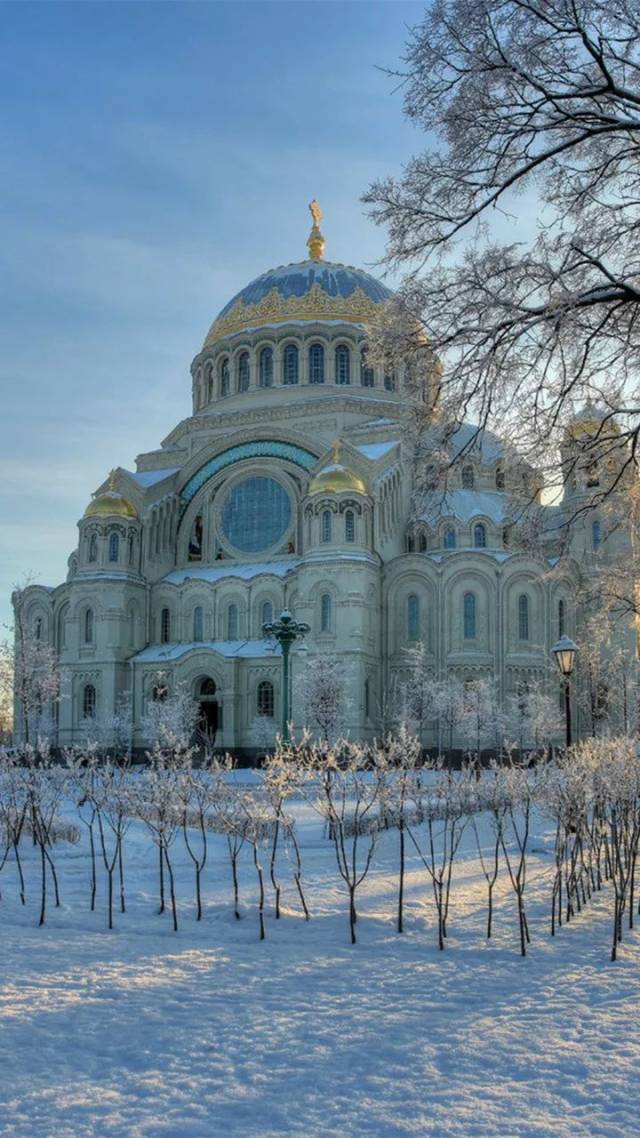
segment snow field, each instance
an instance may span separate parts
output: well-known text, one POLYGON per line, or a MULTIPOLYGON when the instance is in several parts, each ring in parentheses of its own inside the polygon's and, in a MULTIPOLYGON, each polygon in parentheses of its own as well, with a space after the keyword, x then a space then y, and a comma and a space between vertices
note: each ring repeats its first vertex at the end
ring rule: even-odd
POLYGON ((241 853, 241 921, 234 920, 225 840, 214 834, 204 878, 204 919, 196 923, 192 866, 180 836, 173 847, 181 931, 173 933, 169 912, 158 917, 156 852, 143 825, 134 822, 125 839, 127 913, 116 912, 114 931, 107 931, 104 873, 100 874, 97 912, 89 913, 89 855, 85 833, 79 845, 56 847, 62 907, 49 907, 45 928, 37 928, 39 868, 35 849, 24 847, 28 904, 21 907, 12 864, 1 874, 3 1063, 0 1078, 0 1136, 14 1138, 396 1138, 622 1138, 636 1134, 640 1094, 640 955, 637 933, 627 934, 617 964, 608 962, 611 900, 608 889, 553 940, 548 936, 553 842, 540 820, 532 837, 527 902, 532 937, 531 954, 520 959, 516 907, 504 869, 496 889, 495 940, 485 942, 486 889, 468 827, 456 862, 447 948, 439 953, 431 886, 417 858, 408 855, 406 934, 397 935, 394 925, 398 833, 384 833, 359 899, 358 945, 349 946, 347 900, 323 826, 310 806, 293 801, 312 921, 303 922, 291 874, 284 873, 283 918, 275 922, 269 884, 266 941, 258 941, 255 873, 248 848, 241 853))

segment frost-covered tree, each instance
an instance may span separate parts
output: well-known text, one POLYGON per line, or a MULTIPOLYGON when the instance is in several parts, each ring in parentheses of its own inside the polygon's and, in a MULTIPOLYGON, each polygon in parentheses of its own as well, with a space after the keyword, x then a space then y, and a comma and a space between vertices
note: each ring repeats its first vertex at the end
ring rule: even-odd
POLYGON ((191 693, 185 684, 177 683, 172 692, 168 689, 164 675, 159 672, 153 679, 153 686, 159 697, 148 702, 142 721, 142 729, 146 739, 153 745, 160 744, 162 749, 173 748, 187 748, 193 739, 197 721, 198 709, 191 693))
POLYGON ((13 648, 6 644, 0 648, 4 663, 0 671, 0 683, 12 685, 17 711, 20 718, 21 736, 25 743, 35 743, 38 736, 50 738, 54 730, 54 709, 60 698, 61 686, 61 677, 58 659, 54 647, 29 624, 24 601, 24 587, 17 587, 12 594, 15 615, 13 648))
POLYGON ((364 195, 377 222, 388 229, 387 263, 407 271, 395 319, 416 347, 428 340, 441 365, 441 408, 444 421, 456 422, 470 414, 482 425, 496 423, 541 463, 555 464, 560 432, 577 402, 593 401, 605 409, 601 426, 591 445, 623 457, 605 491, 620 485, 626 468, 636 469, 640 424, 637 376, 640 363, 639 305, 640 213, 640 12, 636 3, 599 0, 434 0, 410 35, 402 72, 406 116, 427 136, 426 150, 408 161, 399 177, 381 179, 364 195), (516 214, 519 225, 509 233, 508 215, 516 214))
POLYGON ((305 662, 304 666, 299 669, 295 687, 295 698, 294 703, 296 719, 323 739, 333 742, 346 730, 350 705, 348 694, 348 678, 347 671, 343 664, 334 657, 327 655, 319 655, 305 662))

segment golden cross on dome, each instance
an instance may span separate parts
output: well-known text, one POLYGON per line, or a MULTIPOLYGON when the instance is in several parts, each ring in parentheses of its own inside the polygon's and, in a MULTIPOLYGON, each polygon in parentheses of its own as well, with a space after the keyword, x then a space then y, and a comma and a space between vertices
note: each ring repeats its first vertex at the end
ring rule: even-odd
POLYGON ((333 445, 333 452, 332 461, 335 466, 339 464, 341 448, 341 442, 337 439, 333 445))
POLYGON ((319 227, 323 215, 318 201, 314 198, 309 205, 309 210, 313 220, 313 224, 311 232, 307 242, 310 256, 312 260, 319 260, 323 258, 325 242, 319 227))

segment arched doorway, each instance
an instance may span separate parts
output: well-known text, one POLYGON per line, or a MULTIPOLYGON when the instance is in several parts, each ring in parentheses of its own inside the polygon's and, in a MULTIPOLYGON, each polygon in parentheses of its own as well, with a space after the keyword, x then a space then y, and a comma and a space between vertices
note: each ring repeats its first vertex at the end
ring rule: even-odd
POLYGON ((220 709, 217 697, 217 685, 211 677, 204 677, 196 683, 196 697, 198 702, 199 710, 196 730, 198 743, 213 749, 220 726, 220 709))

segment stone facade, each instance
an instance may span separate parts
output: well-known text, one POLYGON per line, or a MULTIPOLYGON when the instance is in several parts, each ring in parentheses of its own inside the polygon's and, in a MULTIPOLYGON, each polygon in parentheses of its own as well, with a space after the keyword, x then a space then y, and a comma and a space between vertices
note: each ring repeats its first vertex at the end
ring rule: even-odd
MULTIPOLYGON (((559 688, 550 660, 551 647, 563 631, 580 642, 580 615, 575 606, 576 589, 585 574, 600 572, 629 538, 622 526, 610 536, 593 528, 591 519, 573 536, 570 555, 557 562, 557 530, 532 553, 519 545, 510 492, 515 478, 535 484, 535 472, 507 455, 499 439, 463 424, 451 439, 447 489, 426 493, 418 519, 412 506, 416 470, 409 426, 413 413, 405 374, 385 375, 367 363, 364 320, 389 293, 364 272, 316 260, 267 273, 226 306, 192 365, 192 414, 174 429, 158 450, 138 456, 136 472, 118 468, 95 495, 82 519, 66 582, 54 588, 30 587, 24 594, 26 624, 54 642, 64 670, 64 696, 57 711, 57 743, 62 746, 86 737, 90 719, 110 716, 123 693, 131 700, 137 748, 145 745, 140 719, 159 686, 184 682, 207 707, 217 746, 242 751, 256 747, 256 713, 270 709, 271 684, 274 715, 262 716, 275 734, 281 707, 281 659, 262 635, 262 624, 286 607, 311 626, 305 655, 293 651, 293 676, 316 653, 327 653, 343 661, 349 678, 352 736, 370 738, 382 729, 389 696, 406 667, 406 648, 422 641, 429 669, 436 678, 493 676, 504 701, 530 681, 559 688)), ((583 488, 572 476, 560 505, 538 508, 540 517, 569 515, 583 488)), ((435 396, 424 376, 424 404, 435 396)), ((434 744, 433 729, 425 728, 425 745, 434 744)))

